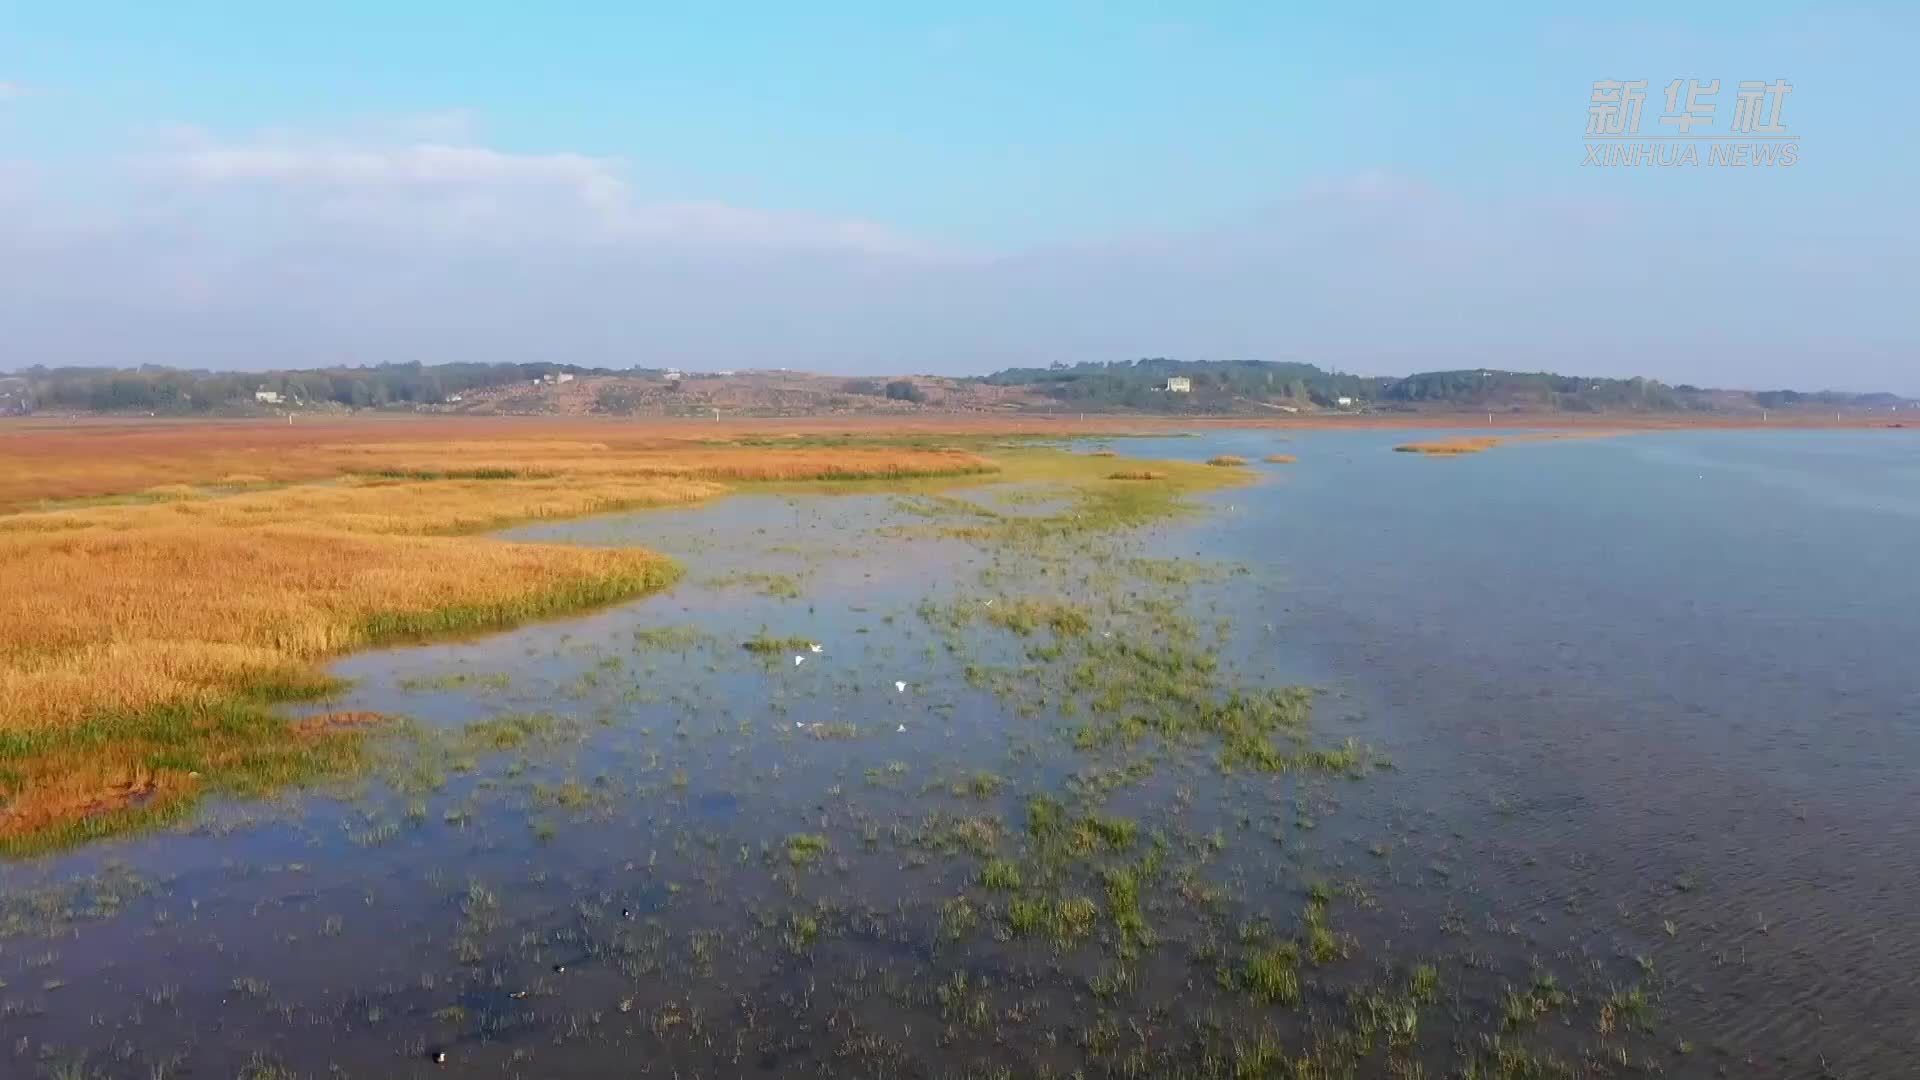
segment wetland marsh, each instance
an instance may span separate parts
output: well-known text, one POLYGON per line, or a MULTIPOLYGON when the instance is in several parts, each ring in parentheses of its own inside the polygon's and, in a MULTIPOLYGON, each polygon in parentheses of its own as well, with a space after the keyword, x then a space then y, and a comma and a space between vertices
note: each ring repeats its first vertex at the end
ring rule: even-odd
POLYGON ((1914 443, 1883 433, 1658 433, 1614 440, 1528 441, 1448 463, 1393 454, 1394 433, 1221 431, 1195 437, 981 448, 997 471, 925 478, 760 484, 705 503, 517 524, 489 535, 508 549, 662 553, 685 571, 658 593, 480 637, 360 651, 327 664, 331 695, 287 707, 299 716, 378 717, 357 734, 363 766, 276 796, 209 800, 164 829, 0 865, 0 1069, 25 1076, 1229 1076, 1234 1077, 1893 1076, 1915 1061, 1920 939, 1902 915, 1920 860, 1910 842, 1920 731, 1901 643, 1920 639, 1920 598, 1904 562, 1920 532, 1914 443))

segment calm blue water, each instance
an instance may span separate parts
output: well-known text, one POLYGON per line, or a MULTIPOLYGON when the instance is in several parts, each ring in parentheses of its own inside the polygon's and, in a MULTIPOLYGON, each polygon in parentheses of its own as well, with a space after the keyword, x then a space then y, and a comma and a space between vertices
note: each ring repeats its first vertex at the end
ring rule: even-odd
POLYGON ((1870 1076, 1920 1059, 1920 928, 1912 924, 1920 854, 1920 440, 1908 431, 1664 433, 1516 444, 1453 460, 1381 452, 1404 433, 1302 433, 1280 448, 1264 433, 1220 434, 1197 446, 1174 440, 1136 452, 1198 457, 1223 449, 1253 457, 1281 449, 1299 456, 1267 492, 1226 496, 1233 509, 1200 526, 1193 547, 1278 566, 1288 582, 1280 610, 1266 613, 1317 682, 1343 688, 1369 716, 1368 738, 1393 750, 1406 772, 1405 808, 1434 815, 1460 836, 1461 863, 1480 889, 1547 909, 1621 910, 1615 932, 1586 935, 1589 948, 1639 951, 1657 943, 1683 1003, 1677 1014, 1740 1056, 1816 1044, 1830 1061, 1853 1061, 1870 1076))

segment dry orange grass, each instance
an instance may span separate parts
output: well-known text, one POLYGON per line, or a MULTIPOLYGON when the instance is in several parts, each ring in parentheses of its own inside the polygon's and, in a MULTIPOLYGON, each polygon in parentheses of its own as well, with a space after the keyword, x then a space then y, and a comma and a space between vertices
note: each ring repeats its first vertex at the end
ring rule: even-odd
POLYGON ((1497 445, 1502 441, 1499 437, 1461 437, 1401 444, 1393 448, 1398 452, 1436 456, 1455 456, 1478 453, 1497 445))
POLYGON ((164 440, 143 448, 178 447, 178 459, 87 457, 23 482, 18 439, 0 441, 0 471, 17 493, 85 490, 96 496, 140 492, 133 503, 32 510, 0 517, 0 846, 18 851, 49 831, 63 835, 101 816, 129 822, 185 802, 205 782, 245 787, 313 772, 339 756, 328 744, 352 738, 349 725, 291 725, 265 711, 263 701, 310 694, 326 685, 318 661, 384 640, 413 635, 481 630, 630 597, 670 581, 677 569, 651 552, 503 542, 471 534, 522 521, 690 502, 720 495, 731 481, 914 475, 981 471, 991 463, 965 451, 898 448, 772 449, 693 446, 623 450, 577 440, 464 440, 456 443, 314 444, 285 466, 261 459, 239 474, 234 459, 250 449, 164 440), (379 473, 489 475, 500 479, 378 479, 379 473), (300 484, 252 490, 239 475, 300 484), (155 477, 171 477, 163 490, 139 488, 155 477))
POLYGON ((673 477, 724 480, 796 480, 979 471, 986 463, 967 451, 882 447, 785 448, 719 447, 684 441, 660 445, 624 446, 602 442, 507 439, 377 443, 264 441, 260 446, 201 445, 178 439, 103 439, 103 446, 71 446, 68 438, 54 440, 75 452, 50 454, 47 446, 17 437, 0 440, 0 510, 56 506, 62 500, 138 497, 149 500, 191 497, 203 488, 235 489, 330 479, 351 474, 408 474, 430 478, 512 473, 517 476, 673 477))
POLYGON ((1297 461, 1296 455, 1280 453, 1266 455, 1263 460, 1268 463, 1277 464, 1291 464, 1297 461))
MULTIPOLYGON (((368 644, 378 617, 423 615, 457 606, 498 609, 508 615, 529 596, 562 594, 626 576, 642 584, 665 579, 665 565, 651 553, 341 530, 333 527, 219 524, 199 527, 89 528, 0 534, 0 701, 5 701, 4 730, 76 724, 92 715, 227 697, 256 683, 283 678, 306 663, 368 644)), ((693 493, 666 489, 659 502, 685 502, 693 493)))
POLYGON ((1622 430, 1598 429, 1594 430, 1551 432, 1531 432, 1500 436, 1463 436, 1427 441, 1406 443, 1394 447, 1396 452, 1415 453, 1436 456, 1457 456, 1477 453, 1508 442, 1550 441, 1607 437, 1624 434, 1622 430))
MULTIPOLYGON (((608 472, 624 475, 689 475, 720 479, 761 479, 770 470, 783 470, 793 479, 832 475, 871 475, 895 460, 906 473, 927 472, 926 449, 882 447, 715 447, 712 441, 740 437, 974 434, 1068 425, 994 424, 951 418, 939 423, 895 424, 883 430, 815 420, 719 424, 678 421, 627 422, 449 418, 329 419, 304 417, 293 425, 258 422, 100 422, 88 423, 0 422, 0 509, 32 507, 49 501, 129 495, 168 485, 229 485, 301 483, 371 470, 458 472, 500 467, 522 472, 608 472)), ((947 451, 955 469, 979 461, 960 451, 947 451)), ((1121 425, 1109 422, 1093 429, 1118 430, 1121 425)))
POLYGON ((158 530, 241 529, 275 525, 387 535, 465 534, 527 520, 561 518, 704 499, 728 490, 717 482, 669 477, 551 476, 522 480, 371 481, 356 478, 220 496, 198 494, 130 505, 89 506, 0 516, 0 541, 25 534, 85 531, 150 533, 158 530))

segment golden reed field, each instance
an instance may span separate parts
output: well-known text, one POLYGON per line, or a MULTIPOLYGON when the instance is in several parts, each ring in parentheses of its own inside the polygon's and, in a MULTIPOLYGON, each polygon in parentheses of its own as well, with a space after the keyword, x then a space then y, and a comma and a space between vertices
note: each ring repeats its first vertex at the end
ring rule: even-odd
POLYGON ((6 428, 0 441, 0 850, 33 850, 165 816, 205 787, 260 788, 337 768, 357 751, 350 721, 289 725, 270 704, 325 691, 319 661, 378 642, 491 628, 626 598, 670 582, 678 568, 649 552, 502 542, 475 534, 520 521, 698 501, 750 482, 965 474, 994 468, 975 452, 929 445, 782 445, 779 438, 722 446, 726 430, 639 434, 611 425, 383 421, 308 425, 224 424, 6 428))

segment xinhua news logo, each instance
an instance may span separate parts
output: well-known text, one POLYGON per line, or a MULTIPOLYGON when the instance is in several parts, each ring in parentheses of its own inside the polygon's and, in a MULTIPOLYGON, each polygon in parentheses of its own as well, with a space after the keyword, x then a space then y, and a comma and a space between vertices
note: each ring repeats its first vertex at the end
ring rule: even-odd
POLYGON ((1785 104, 1794 87, 1784 80, 1738 82, 1729 110, 1720 110, 1721 80, 1674 79, 1664 87, 1664 108, 1655 131, 1642 135, 1641 128, 1649 82, 1644 80, 1595 80, 1588 108, 1584 167, 1792 167, 1799 159, 1799 136, 1791 132, 1783 119, 1785 104), (1725 128, 1716 126, 1725 117, 1725 128))

